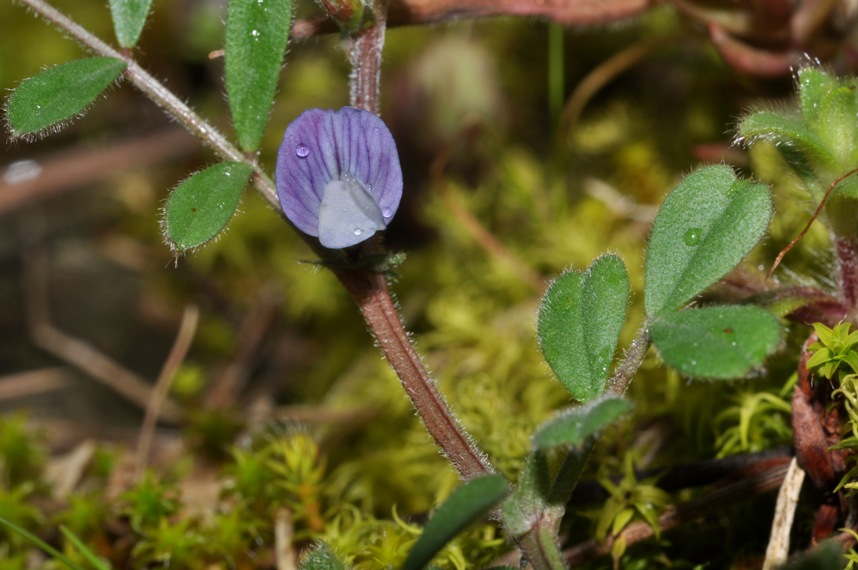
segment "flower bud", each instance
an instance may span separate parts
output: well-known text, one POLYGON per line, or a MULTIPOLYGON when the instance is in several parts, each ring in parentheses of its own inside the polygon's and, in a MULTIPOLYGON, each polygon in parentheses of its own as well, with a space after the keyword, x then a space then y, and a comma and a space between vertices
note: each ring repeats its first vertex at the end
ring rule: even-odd
POLYGON ((403 188, 402 174, 395 143, 391 134, 381 119, 372 113, 345 106, 338 111, 313 109, 304 112, 288 126, 278 152, 275 181, 281 205, 288 219, 302 232, 318 238, 324 247, 338 249, 355 245, 386 228, 398 208, 403 188))

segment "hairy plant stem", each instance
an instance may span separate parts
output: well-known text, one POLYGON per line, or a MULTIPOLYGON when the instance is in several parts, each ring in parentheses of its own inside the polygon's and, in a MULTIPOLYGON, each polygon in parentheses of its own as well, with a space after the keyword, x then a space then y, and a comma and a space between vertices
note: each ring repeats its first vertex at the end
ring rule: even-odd
POLYGON ((380 70, 386 27, 387 0, 373 0, 371 5, 374 22, 368 27, 345 40, 352 69, 350 77, 350 101, 352 106, 369 111, 375 114, 379 114, 380 108, 379 102, 380 70))
MULTIPOLYGON (((430 434, 465 480, 494 472, 485 455, 455 417, 430 376, 405 330, 388 288, 385 276, 372 269, 333 270, 341 282, 356 301, 364 318, 388 361, 398 376, 406 392, 430 434)), ((380 70, 386 25, 387 0, 373 0, 371 7, 373 20, 371 25, 345 40, 352 69, 350 77, 350 93, 352 106, 378 114, 380 70)))
POLYGON ((648 329, 643 328, 632 342, 625 354, 622 362, 616 369, 613 376, 609 382, 607 392, 620 396, 624 395, 641 364, 649 348, 650 340, 648 329))
POLYGON ((13 0, 28 7, 41 17, 65 33, 95 54, 123 60, 128 65, 123 75, 137 88, 163 109, 170 116, 217 153, 222 159, 250 164, 253 168, 253 183, 255 188, 270 205, 279 211, 280 205, 272 180, 258 165, 256 161, 246 156, 209 123, 203 119, 166 87, 147 72, 126 52, 122 52, 112 47, 72 20, 66 15, 43 0, 13 0))
POLYGON ((494 472, 494 470, 452 413, 436 387, 405 330, 390 295, 384 275, 368 269, 334 271, 337 277, 356 301, 382 352, 398 376, 405 390, 430 434, 464 479, 469 479, 494 472))

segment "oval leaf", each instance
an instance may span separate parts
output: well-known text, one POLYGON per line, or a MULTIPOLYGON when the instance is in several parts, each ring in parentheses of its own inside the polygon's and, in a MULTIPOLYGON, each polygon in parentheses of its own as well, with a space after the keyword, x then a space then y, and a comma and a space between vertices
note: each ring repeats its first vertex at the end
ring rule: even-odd
POLYGON ((78 60, 55 66, 25 80, 17 87, 9 98, 6 110, 8 124, 13 137, 34 134, 62 123, 83 112, 109 85, 115 81, 126 68, 126 63, 118 59, 106 57, 93 57, 78 60))
POLYGON ((585 405, 569 408, 556 417, 546 422, 540 426, 534 436, 534 444, 541 450, 563 445, 570 445, 577 446, 583 444, 585 440, 616 420, 631 409, 631 403, 627 400, 617 396, 610 396, 596 400, 585 405))
POLYGON ((225 76, 228 99, 240 146, 246 151, 255 151, 259 145, 267 122, 288 40, 291 16, 291 0, 229 0, 226 29, 225 58, 225 76))
POLYGON ((838 80, 818 67, 806 66, 799 70, 797 74, 801 114, 806 124, 813 125, 818 121, 821 110, 821 103, 827 95, 838 87, 838 80))
POLYGON ((603 392, 625 317, 629 293, 628 275, 620 258, 614 255, 607 255, 595 261, 586 272, 566 272, 551 284, 542 300, 538 322, 538 337, 544 357, 558 378, 577 400, 584 402, 594 399, 603 392))
POLYGON ((115 31, 118 43, 123 47, 130 48, 135 46, 138 41, 151 7, 152 0, 110 0, 109 3, 115 31))
POLYGON ((425 567, 438 552, 457 534, 469 524, 485 514, 508 494, 507 481, 500 475, 494 474, 470 480, 454 491, 451 495, 435 512, 427 523, 422 533, 415 543, 403 566, 403 570, 419 570, 425 567))
POLYGON ((163 224, 166 236, 174 250, 183 251, 202 245, 216 236, 226 225, 236 210, 240 196, 252 171, 251 166, 245 163, 233 162, 223 162, 215 165, 194 174, 175 188, 167 202, 163 224))
POLYGON ((858 148, 856 141, 858 134, 855 124, 855 120, 858 115, 858 102, 856 102, 856 86, 850 84, 833 90, 824 98, 821 108, 820 119, 816 124, 820 136, 836 156, 840 167, 845 171, 854 166, 855 155, 858 148))
POLYGON ((806 123, 799 117, 791 117, 784 114, 766 110, 762 110, 753 113, 742 119, 738 126, 738 140, 745 144, 753 144, 759 141, 768 141, 780 149, 792 152, 797 151, 806 155, 808 160, 814 162, 820 161, 827 165, 835 165, 835 159, 823 141, 813 132, 806 127, 806 123))
POLYGON ((735 267, 759 241, 766 229, 772 216, 772 206, 768 186, 737 179, 730 167, 721 165, 702 168, 689 175, 667 196, 655 219, 646 256, 645 310, 648 317, 653 318, 678 309, 717 281, 735 267))
POLYGON ((726 306, 691 309, 669 314, 649 324, 649 328, 653 343, 666 363, 688 377, 727 379, 743 377, 762 364, 765 357, 780 344, 780 324, 775 316, 755 306, 726 306))

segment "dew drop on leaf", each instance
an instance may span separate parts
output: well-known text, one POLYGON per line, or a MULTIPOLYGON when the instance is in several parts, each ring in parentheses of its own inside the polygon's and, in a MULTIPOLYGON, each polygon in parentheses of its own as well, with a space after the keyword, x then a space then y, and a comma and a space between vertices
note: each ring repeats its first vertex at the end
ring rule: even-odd
POLYGON ((683 237, 685 244, 689 246, 695 246, 699 244, 701 238, 702 230, 701 228, 695 228, 691 228, 686 231, 683 237))

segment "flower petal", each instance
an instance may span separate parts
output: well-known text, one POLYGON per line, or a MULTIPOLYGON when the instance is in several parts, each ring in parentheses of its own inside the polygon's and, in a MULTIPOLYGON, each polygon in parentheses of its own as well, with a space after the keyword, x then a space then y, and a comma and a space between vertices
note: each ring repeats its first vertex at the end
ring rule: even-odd
MULTIPOLYGON (((402 174, 395 143, 391 134, 381 119, 367 111, 346 107, 337 111, 316 109, 307 110, 288 126, 278 153, 275 177, 278 194, 285 214, 299 230, 313 236, 320 236, 320 211, 324 201, 330 205, 324 217, 326 235, 339 237, 327 241, 331 244, 347 243, 346 234, 358 239, 349 245, 359 243, 387 225, 397 210, 402 194, 402 174), (351 184, 335 185, 325 201, 326 190, 331 182, 351 180, 351 184), (376 218, 376 207, 381 214, 381 224, 376 218), (373 208, 368 208, 369 198, 375 203, 373 208), (362 229, 358 236, 354 236, 354 229, 362 229)), ((326 245, 326 247, 347 247, 347 245, 326 245)))
POLYGON ((366 188, 355 179, 349 176, 342 180, 332 181, 326 186, 320 207, 319 226, 319 238, 322 245, 328 248, 337 249, 352 246, 365 240, 387 225, 377 204, 366 188))

